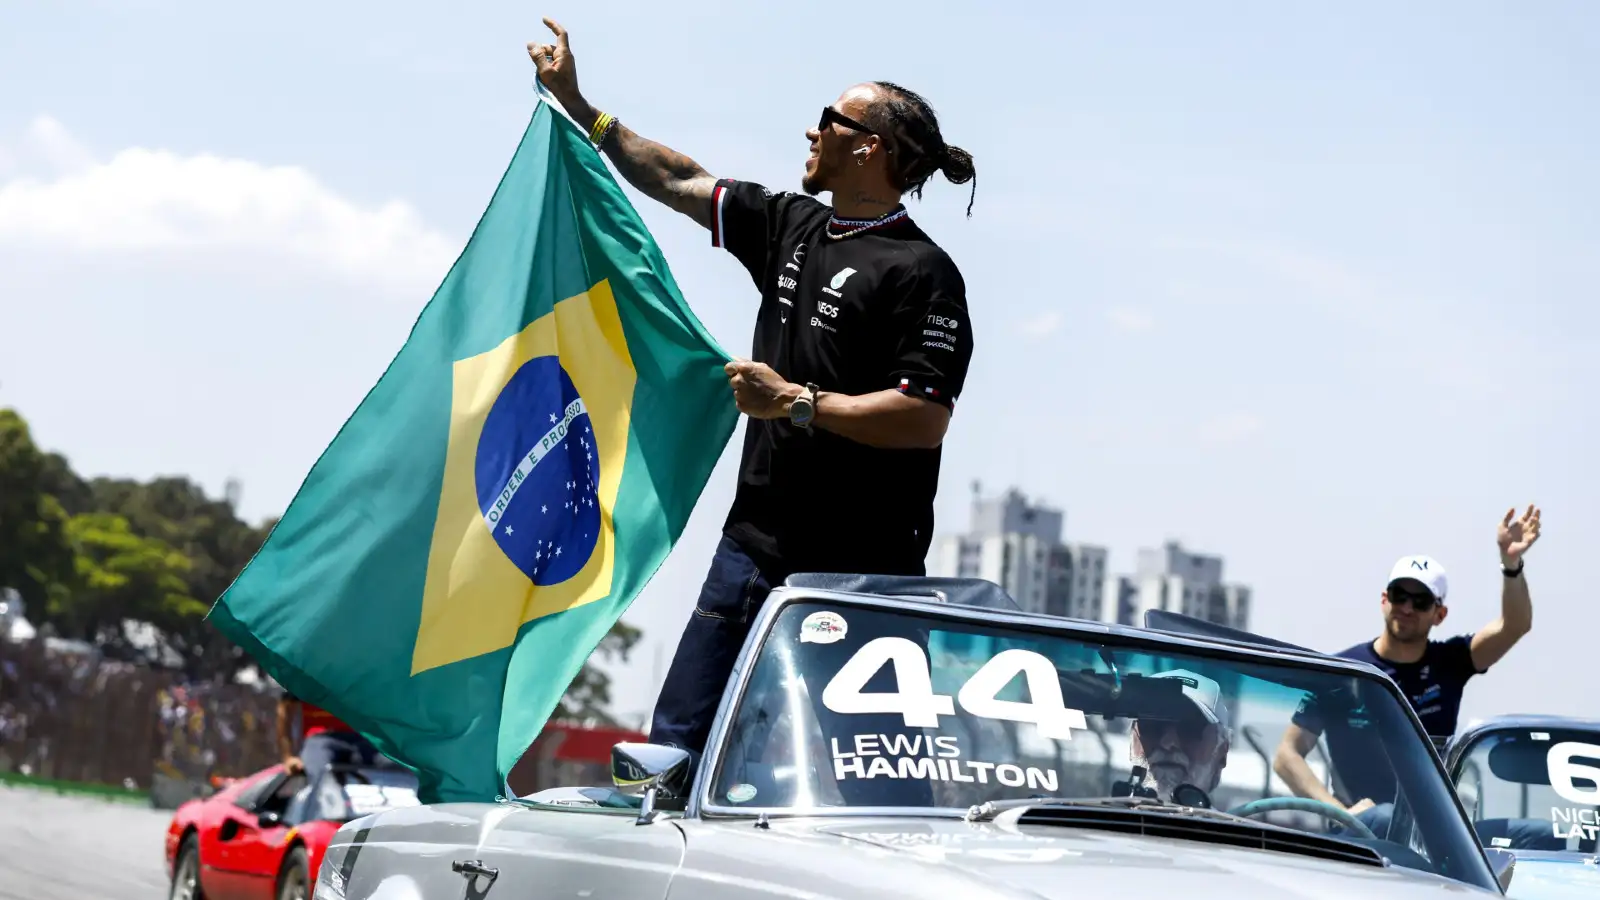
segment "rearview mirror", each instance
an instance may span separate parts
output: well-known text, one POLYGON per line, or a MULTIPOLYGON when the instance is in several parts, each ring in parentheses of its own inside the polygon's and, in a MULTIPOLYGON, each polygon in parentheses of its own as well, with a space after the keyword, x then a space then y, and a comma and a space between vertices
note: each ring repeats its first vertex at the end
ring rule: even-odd
POLYGON ((685 800, 691 784, 691 755, 685 750, 672 746, 644 743, 619 743, 612 747, 612 776, 615 787, 620 791, 634 795, 644 795, 637 824, 647 824, 655 819, 657 802, 685 800))
POLYGON ((1485 848, 1484 851, 1502 891, 1509 891, 1515 866, 1516 857, 1511 851, 1499 848, 1485 848))

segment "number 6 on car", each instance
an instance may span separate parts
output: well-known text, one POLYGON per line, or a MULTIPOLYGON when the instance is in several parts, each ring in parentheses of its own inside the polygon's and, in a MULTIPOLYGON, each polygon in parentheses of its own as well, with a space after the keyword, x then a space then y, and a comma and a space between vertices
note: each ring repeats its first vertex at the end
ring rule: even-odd
POLYGON ((1586 805, 1600 802, 1600 767, 1573 762, 1575 756, 1600 760, 1600 745, 1569 741, 1553 744, 1547 753, 1547 765, 1551 786, 1559 796, 1571 802, 1586 805), (1575 783, 1580 778, 1594 783, 1596 788, 1582 789, 1575 783))
MULTIPOLYGON (((840 714, 901 714, 907 727, 939 727, 939 716, 956 714, 952 697, 933 693, 929 660, 923 648, 906 638, 884 637, 867 642, 842 666, 825 687, 821 698, 826 708, 840 714), (893 663, 899 691, 865 694, 861 689, 887 663, 893 663)), ((1088 728, 1083 711, 1065 707, 1056 666, 1045 656, 1025 649, 1009 649, 991 658, 967 680, 955 698, 968 713, 984 718, 1034 724, 1044 738, 1071 740, 1073 729, 1088 728), (1025 676, 1030 701, 1002 701, 997 695, 1020 673, 1025 676)))

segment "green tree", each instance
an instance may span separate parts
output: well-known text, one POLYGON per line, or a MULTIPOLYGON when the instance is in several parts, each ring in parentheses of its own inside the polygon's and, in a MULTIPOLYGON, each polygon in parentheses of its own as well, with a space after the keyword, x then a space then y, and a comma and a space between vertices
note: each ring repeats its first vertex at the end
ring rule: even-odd
POLYGON ((174 622, 165 639, 180 656, 193 678, 227 678, 253 663, 245 653, 202 619, 205 612, 225 590, 263 543, 272 523, 254 527, 240 519, 228 500, 209 497, 203 488, 186 478, 169 476, 143 482, 127 479, 95 478, 88 485, 94 507, 123 515, 137 533, 161 540, 185 555, 191 563, 186 579, 192 597, 204 605, 199 616, 174 622))
POLYGON ((67 515, 59 501, 43 489, 52 462, 36 447, 26 421, 13 408, 0 409, 0 585, 16 588, 32 611, 44 608, 52 596, 60 593, 73 574, 73 554, 65 533, 67 515))
POLYGON ((181 632, 204 615, 207 607, 192 597, 185 579, 193 563, 183 554, 160 540, 136 534, 126 519, 113 513, 98 512, 75 515, 67 522, 66 533, 75 551, 75 578, 70 590, 53 597, 48 608, 48 620, 62 636, 89 641, 115 657, 132 658, 138 655, 124 624, 130 621, 152 626, 156 652, 169 645, 167 635, 181 632))

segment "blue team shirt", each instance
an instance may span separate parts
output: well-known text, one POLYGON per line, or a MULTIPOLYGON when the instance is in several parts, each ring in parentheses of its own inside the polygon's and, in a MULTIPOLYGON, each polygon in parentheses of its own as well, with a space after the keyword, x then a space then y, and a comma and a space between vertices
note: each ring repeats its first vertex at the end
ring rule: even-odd
POLYGON ((1439 641, 1430 641, 1422 657, 1414 663, 1399 663, 1379 657, 1373 640, 1350 647, 1334 655, 1368 663, 1385 672, 1410 702, 1425 730, 1431 737, 1447 737, 1455 733, 1465 686, 1472 677, 1487 670, 1478 670, 1471 657, 1471 633, 1439 641))
MULTIPOLYGON (((1333 655, 1367 663, 1384 672, 1406 697, 1429 736, 1440 739, 1454 734, 1465 686, 1472 676, 1484 673, 1471 661, 1471 634, 1430 642, 1422 657, 1414 663, 1398 663, 1379 656, 1372 640, 1345 649, 1333 655)), ((1391 767, 1374 762, 1383 758, 1377 736, 1360 705, 1346 709, 1343 702, 1334 705, 1340 712, 1327 711, 1311 696, 1306 697, 1293 717, 1294 724, 1317 735, 1327 732, 1330 753, 1344 789, 1335 791, 1346 804, 1365 798, 1381 803, 1394 801, 1397 788, 1391 767)))

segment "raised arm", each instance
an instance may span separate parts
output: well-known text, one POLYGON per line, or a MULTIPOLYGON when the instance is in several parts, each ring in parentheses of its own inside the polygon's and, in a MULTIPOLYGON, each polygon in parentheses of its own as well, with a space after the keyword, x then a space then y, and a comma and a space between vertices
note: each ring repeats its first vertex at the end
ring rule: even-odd
POLYGON ((300 767, 300 762, 296 754, 291 733, 296 701, 287 696, 279 697, 277 708, 276 737, 280 759, 291 772, 298 771, 300 767))
POLYGON ((1530 591, 1523 572, 1524 555, 1540 535, 1540 511, 1532 504, 1520 519, 1515 518, 1515 507, 1508 512, 1499 527, 1498 540, 1503 571, 1507 573, 1503 580, 1500 616, 1474 634, 1470 646, 1472 662, 1477 671, 1485 671, 1501 660, 1518 641, 1531 631, 1533 614, 1530 591))
MULTIPOLYGON (((600 147, 625 179, 643 194, 687 216, 706 228, 711 228, 711 201, 716 179, 691 158, 641 136, 617 121, 600 147)), ((567 32, 549 17, 544 22, 555 35, 556 44, 528 43, 528 52, 536 67, 539 79, 579 126, 590 132, 601 115, 581 94, 567 32)))

